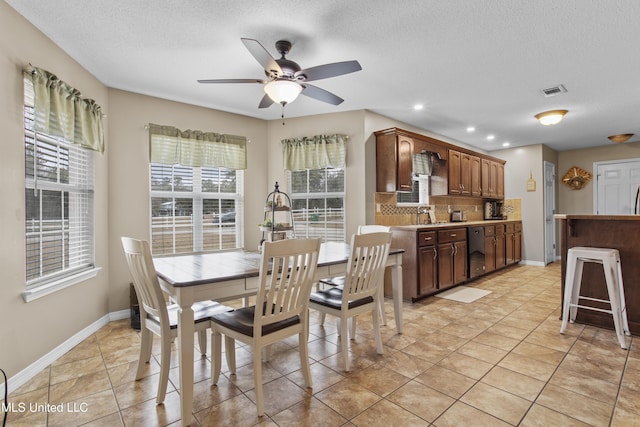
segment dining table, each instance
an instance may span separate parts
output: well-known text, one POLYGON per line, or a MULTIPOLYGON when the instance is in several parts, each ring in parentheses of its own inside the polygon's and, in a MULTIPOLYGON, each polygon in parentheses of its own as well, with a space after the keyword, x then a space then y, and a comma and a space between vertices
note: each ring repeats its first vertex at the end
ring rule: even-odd
MULTIPOLYGON (((182 425, 189 425, 192 420, 194 377, 194 313, 191 307, 196 302, 210 300, 221 302, 255 296, 259 286, 259 269, 262 255, 257 251, 231 250, 220 252, 182 254, 154 257, 153 261, 161 287, 180 308, 178 309, 179 381, 182 425)), ((316 279, 339 276, 345 274, 350 252, 349 244, 341 242, 327 242, 321 244, 316 273, 316 279)), ((402 255, 405 250, 390 248, 387 265, 391 270, 392 294, 396 329, 398 333, 402 333, 402 255)))

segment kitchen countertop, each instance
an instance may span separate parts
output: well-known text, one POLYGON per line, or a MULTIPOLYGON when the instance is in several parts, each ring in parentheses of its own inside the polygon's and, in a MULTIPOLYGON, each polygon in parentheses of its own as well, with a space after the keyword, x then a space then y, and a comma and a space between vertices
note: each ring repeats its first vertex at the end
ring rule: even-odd
POLYGON ((444 223, 428 224, 419 224, 391 226, 391 228, 396 229, 414 230, 423 229, 434 229, 443 228, 460 227, 469 226, 490 225, 499 223, 514 222, 521 222, 521 220, 480 220, 478 221, 448 222, 444 223))
POLYGON ((640 220, 640 215, 602 215, 576 214, 578 215, 570 214, 555 214, 553 218, 558 220, 569 219, 577 219, 600 220, 640 220))

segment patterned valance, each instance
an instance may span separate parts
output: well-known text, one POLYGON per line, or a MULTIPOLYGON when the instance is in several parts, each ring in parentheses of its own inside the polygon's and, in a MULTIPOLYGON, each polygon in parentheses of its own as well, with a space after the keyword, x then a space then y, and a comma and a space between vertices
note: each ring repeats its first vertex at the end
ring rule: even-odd
POLYGON ((48 71, 29 65, 25 70, 25 74, 33 84, 34 130, 48 135, 60 137, 71 143, 102 153, 104 149, 104 136, 101 107, 94 100, 82 97, 80 92, 48 71))
POLYGON ((318 135, 311 137, 285 139, 281 141, 282 145, 283 160, 284 168, 291 171, 312 169, 331 168, 345 168, 346 164, 346 142, 348 138, 346 135, 335 134, 333 135, 318 135))
POLYGON ((171 126, 163 126, 155 124, 149 124, 150 154, 150 162, 171 165, 221 167, 237 170, 246 168, 247 161, 246 146, 246 137, 193 130, 187 130, 183 131, 171 126))

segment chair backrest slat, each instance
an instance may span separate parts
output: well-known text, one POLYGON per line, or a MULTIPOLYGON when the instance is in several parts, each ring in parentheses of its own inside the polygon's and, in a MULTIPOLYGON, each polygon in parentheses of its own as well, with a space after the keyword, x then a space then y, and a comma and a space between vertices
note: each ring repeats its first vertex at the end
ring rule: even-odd
POLYGON ((391 233, 387 232, 373 232, 375 233, 359 234, 353 235, 351 241, 351 252, 347 267, 343 292, 343 309, 347 308, 349 301, 375 295, 382 280, 391 242, 391 233))
POLYGON ((162 323, 167 323, 163 326, 168 326, 168 315, 164 295, 160 287, 155 269, 148 242, 127 237, 122 237, 121 239, 127 263, 132 277, 135 290, 144 313, 158 317, 162 323))
POLYGON ((306 313, 310 295, 316 272, 320 247, 320 239, 289 239, 280 241, 264 243, 260 268, 260 285, 256 299, 256 306, 254 322, 254 336, 260 336, 263 326, 283 320, 297 315, 302 316, 306 313))
POLYGON ((360 225, 359 227, 358 225, 358 230, 357 234, 365 234, 379 232, 387 232, 391 231, 389 226, 377 225, 360 225))

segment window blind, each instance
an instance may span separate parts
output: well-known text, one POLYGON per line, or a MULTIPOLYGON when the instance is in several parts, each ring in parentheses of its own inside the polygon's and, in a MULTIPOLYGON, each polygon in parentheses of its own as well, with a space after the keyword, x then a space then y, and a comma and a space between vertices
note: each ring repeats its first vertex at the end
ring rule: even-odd
POLYGON ((33 86, 30 80, 25 78, 25 200, 26 276, 27 290, 94 268, 93 211, 93 152, 68 142, 60 137, 52 137, 34 130, 33 86))
POLYGON ((288 185, 294 219, 295 234, 299 237, 313 238, 320 237, 324 242, 335 241, 341 242, 345 241, 345 179, 344 169, 336 168, 323 168, 288 172, 288 185))
POLYGON ((151 203, 151 248, 154 255, 223 250, 239 248, 243 247, 243 172, 224 168, 197 167, 178 165, 169 165, 152 163, 150 167, 151 203))

